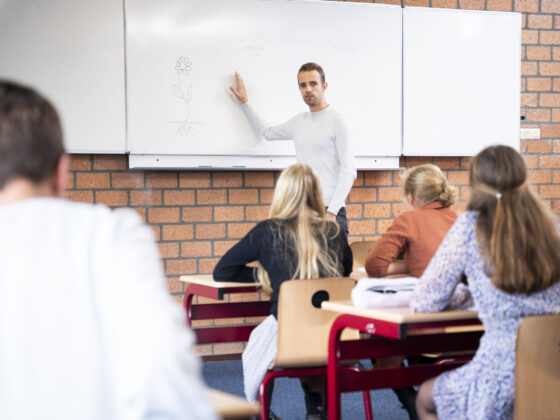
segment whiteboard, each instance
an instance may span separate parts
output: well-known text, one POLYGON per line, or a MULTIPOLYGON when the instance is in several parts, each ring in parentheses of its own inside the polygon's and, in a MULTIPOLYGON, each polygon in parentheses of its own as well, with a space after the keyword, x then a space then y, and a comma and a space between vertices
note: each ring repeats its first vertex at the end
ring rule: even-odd
MULTIPOLYGON (((284 157, 296 155, 292 141, 268 142, 255 135, 239 104, 226 88, 234 82, 234 71, 238 71, 245 80, 252 105, 267 122, 279 125, 299 112, 308 111, 297 88, 297 71, 304 62, 315 61, 324 68, 328 85, 326 96, 328 103, 344 115, 352 129, 356 156, 399 156, 401 152, 401 92, 402 87, 401 8, 394 6, 333 2, 254 0, 215 0, 195 1, 173 0, 128 0, 126 4, 128 143, 130 155, 142 155, 138 160, 131 157, 131 165, 152 161, 157 166, 170 159, 153 155, 192 156, 183 161, 215 166, 219 156, 234 156, 228 163, 244 160, 245 166, 284 162, 284 157)), ((363 164, 379 165, 379 161, 370 158, 363 164)))
POLYGON ((421 8, 405 8, 403 14, 403 154, 431 156, 448 155, 463 156, 474 155, 487 145, 500 143, 519 149, 520 115, 521 13, 487 12, 421 8))
POLYGON ((61 115, 67 151, 75 153, 124 153, 126 149, 125 114, 124 30, 123 7, 121 1, 109 0, 84 1, 66 0, 2 0, 0 4, 0 77, 31 85, 51 100, 61 115))

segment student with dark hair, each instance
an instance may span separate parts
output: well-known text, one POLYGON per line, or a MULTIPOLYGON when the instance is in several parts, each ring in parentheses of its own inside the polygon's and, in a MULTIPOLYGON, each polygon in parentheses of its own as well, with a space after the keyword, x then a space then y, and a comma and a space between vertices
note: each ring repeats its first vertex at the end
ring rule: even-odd
POLYGON ((342 115, 331 107, 326 101, 325 92, 328 87, 323 69, 317 63, 306 63, 297 71, 298 85, 303 100, 309 106, 309 111, 298 114, 283 124, 272 126, 263 121, 249 103, 246 87, 240 75, 236 73, 236 87, 230 87, 231 91, 242 104, 242 108, 257 134, 268 140, 294 140, 297 161, 312 167, 316 173, 322 187, 327 211, 326 215, 329 220, 336 220, 344 231, 348 232, 348 225, 346 215, 345 201, 357 175, 352 145, 348 127, 342 115))
POLYGON ((217 419, 204 392, 197 361, 192 353, 193 335, 184 325, 184 315, 168 294, 152 231, 144 225, 134 211, 121 209, 112 212, 109 208, 62 200, 67 178, 68 156, 64 154, 61 125, 56 110, 48 101, 32 89, 0 79, 0 301, 0 419, 150 419, 154 418, 202 420, 217 419))
POLYGON ((410 305, 416 311, 440 311, 447 307, 454 290, 464 273, 468 279, 469 287, 485 331, 476 354, 472 361, 462 367, 427 381, 420 388, 416 404, 420 419, 467 419, 472 420, 513 419, 515 348, 517 327, 524 317, 560 312, 560 238, 556 221, 534 195, 527 184, 527 171, 521 155, 511 147, 493 146, 485 149, 472 159, 469 172, 471 193, 467 212, 461 215, 448 233, 420 280, 410 305))

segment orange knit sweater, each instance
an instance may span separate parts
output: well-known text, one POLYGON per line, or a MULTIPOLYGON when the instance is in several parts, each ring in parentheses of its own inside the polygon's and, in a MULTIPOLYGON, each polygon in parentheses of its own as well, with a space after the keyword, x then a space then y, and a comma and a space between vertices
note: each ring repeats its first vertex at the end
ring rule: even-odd
POLYGON ((458 216, 454 211, 438 202, 425 205, 419 209, 405 212, 396 219, 366 256, 365 267, 369 277, 382 277, 386 275, 390 264, 398 257, 400 253, 404 253, 410 275, 417 277, 421 276, 445 236, 458 216))

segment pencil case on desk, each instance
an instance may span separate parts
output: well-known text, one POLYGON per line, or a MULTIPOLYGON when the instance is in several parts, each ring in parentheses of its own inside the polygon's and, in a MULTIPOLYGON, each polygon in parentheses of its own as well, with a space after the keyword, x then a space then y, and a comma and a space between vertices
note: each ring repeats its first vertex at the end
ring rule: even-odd
POLYGON ((354 306, 360 308, 402 307, 409 306, 410 300, 418 280, 414 277, 402 277, 393 279, 383 278, 368 278, 359 280, 353 290, 351 295, 354 306))

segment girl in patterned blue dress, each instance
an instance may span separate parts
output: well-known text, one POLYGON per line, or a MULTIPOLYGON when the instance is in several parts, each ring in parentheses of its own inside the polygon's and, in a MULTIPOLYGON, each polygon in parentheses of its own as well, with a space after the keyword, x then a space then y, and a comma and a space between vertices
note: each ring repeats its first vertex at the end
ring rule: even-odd
POLYGON ((513 418, 515 347, 517 327, 523 318, 534 315, 560 313, 560 237, 553 217, 531 192, 527 184, 527 171, 522 158, 514 149, 504 146, 493 146, 485 149, 473 159, 470 168, 471 195, 467 212, 460 216, 447 235, 419 281, 411 306, 415 311, 440 311, 448 307, 452 294, 463 273, 467 275, 470 291, 485 331, 473 361, 457 369, 445 373, 422 384, 416 402, 418 413, 421 419, 437 419, 500 420, 513 418))

